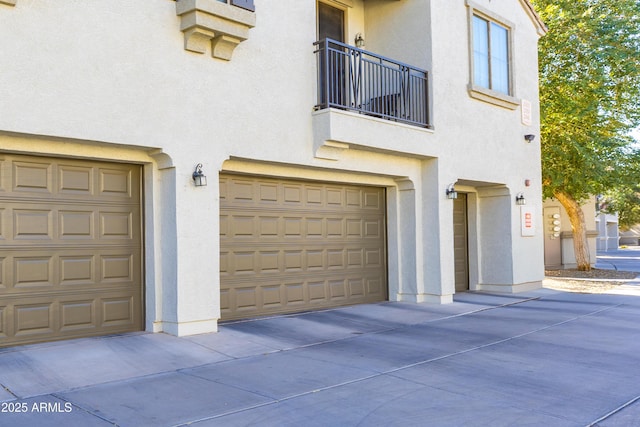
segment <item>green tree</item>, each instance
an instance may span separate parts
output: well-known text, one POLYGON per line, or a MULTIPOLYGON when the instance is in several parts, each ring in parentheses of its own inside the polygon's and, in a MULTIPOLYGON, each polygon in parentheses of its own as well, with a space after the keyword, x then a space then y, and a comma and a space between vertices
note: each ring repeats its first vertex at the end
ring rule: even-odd
POLYGON ((585 220, 581 205, 590 195, 601 194, 613 188, 626 187, 637 181, 637 153, 630 133, 640 122, 640 0, 530 0, 549 29, 539 43, 542 167, 544 196, 556 198, 564 207, 570 218, 577 264, 580 270, 590 270, 590 258, 587 241, 585 220))
POLYGON ((607 193, 605 196, 604 202, 601 208, 604 213, 618 213, 619 227, 624 230, 628 230, 633 226, 640 223, 640 184, 628 187, 618 188, 607 193))

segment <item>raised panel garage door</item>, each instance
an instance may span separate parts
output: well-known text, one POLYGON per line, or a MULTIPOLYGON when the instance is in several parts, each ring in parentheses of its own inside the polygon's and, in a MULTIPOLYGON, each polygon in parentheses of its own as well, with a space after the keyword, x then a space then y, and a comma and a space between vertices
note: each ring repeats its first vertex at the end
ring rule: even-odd
POLYGON ((140 176, 140 166, 0 154, 0 346, 141 330, 142 326, 140 176))
POLYGON ((261 315, 291 312, 353 304, 383 301, 387 298, 385 226, 385 189, 374 187, 342 185, 230 175, 220 175, 221 307, 223 321, 261 315))

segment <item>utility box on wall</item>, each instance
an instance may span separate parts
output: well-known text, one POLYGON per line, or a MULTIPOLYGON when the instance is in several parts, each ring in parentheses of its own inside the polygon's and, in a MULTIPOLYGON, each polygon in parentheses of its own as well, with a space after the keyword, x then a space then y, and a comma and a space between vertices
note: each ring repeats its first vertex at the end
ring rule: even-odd
MULTIPOLYGON (((577 266, 573 244, 573 234, 568 215, 560 203, 554 199, 546 199, 543 204, 543 219, 542 223, 544 235, 544 261, 546 269, 563 269, 574 268, 577 266)), ((582 207, 586 221, 588 245, 590 254, 591 265, 594 266, 596 262, 596 239, 598 232, 596 228, 595 203, 595 198, 590 198, 582 207)))

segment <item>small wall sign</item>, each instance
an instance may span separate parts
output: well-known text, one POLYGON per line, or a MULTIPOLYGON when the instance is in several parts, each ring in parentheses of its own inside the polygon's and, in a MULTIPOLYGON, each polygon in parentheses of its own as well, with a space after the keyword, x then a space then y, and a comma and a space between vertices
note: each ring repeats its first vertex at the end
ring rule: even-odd
POLYGON ((535 236, 536 229, 535 224, 535 220, 534 211, 532 207, 528 206, 521 206, 521 235, 524 237, 531 237, 535 236))

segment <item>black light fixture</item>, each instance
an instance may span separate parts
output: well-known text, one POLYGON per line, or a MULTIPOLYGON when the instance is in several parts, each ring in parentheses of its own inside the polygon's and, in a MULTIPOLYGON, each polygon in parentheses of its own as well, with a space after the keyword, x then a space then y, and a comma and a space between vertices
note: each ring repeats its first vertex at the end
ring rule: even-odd
POLYGON ((456 191, 453 183, 450 183, 446 190, 446 197, 449 199, 457 199, 458 194, 457 191, 456 191))
POLYGON ((363 48, 365 45, 365 41, 363 36, 362 33, 357 33, 354 40, 356 47, 361 48, 363 48))
POLYGON ((517 206, 518 205, 526 205, 526 200, 523 193, 521 192, 517 193, 515 200, 517 206))
POLYGON ((535 135, 533 134, 526 134, 525 136, 524 134, 524 139, 529 143, 530 143, 535 139, 535 135))
POLYGON ((194 172, 193 173, 192 177, 196 187, 202 186, 207 186, 207 179, 202 170, 202 165, 200 162, 196 167, 194 172))

